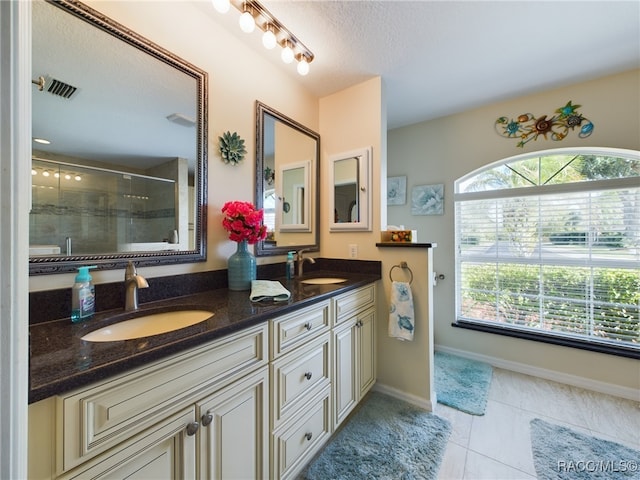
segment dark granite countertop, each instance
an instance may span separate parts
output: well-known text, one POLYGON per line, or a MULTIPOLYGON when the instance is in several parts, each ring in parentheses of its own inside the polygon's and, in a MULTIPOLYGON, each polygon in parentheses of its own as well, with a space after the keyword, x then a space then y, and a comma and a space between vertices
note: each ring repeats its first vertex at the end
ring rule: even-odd
POLYGON ((116 310, 99 312, 89 321, 75 324, 66 318, 30 325, 30 378, 29 403, 71 390, 202 344, 342 293, 375 282, 381 275, 338 272, 314 272, 306 277, 340 276, 348 280, 342 284, 311 285, 303 284, 298 279, 291 281, 278 279, 292 293, 288 302, 265 301, 257 303, 249 301, 249 291, 237 292, 221 288, 199 293, 142 304, 140 310, 132 313, 116 310), (88 333, 110 324, 147 313, 151 314, 163 311, 182 310, 187 308, 209 310, 215 314, 206 321, 173 332, 136 339, 110 342, 88 342, 80 339, 88 333))

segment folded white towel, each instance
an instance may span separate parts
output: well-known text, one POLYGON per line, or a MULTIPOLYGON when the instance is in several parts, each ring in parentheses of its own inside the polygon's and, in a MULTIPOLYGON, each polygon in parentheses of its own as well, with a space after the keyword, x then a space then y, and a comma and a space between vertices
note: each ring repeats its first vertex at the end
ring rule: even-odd
POLYGON ((277 302, 282 301, 287 301, 290 297, 290 293, 279 281, 259 280, 252 280, 251 287, 250 299, 252 302, 256 302, 264 300, 272 300, 277 302))
POLYGON ((406 282, 402 282, 392 281, 390 297, 390 309, 388 329, 389 336, 401 340, 405 340, 409 341, 413 340, 415 322, 414 317, 414 308, 410 284, 406 282))

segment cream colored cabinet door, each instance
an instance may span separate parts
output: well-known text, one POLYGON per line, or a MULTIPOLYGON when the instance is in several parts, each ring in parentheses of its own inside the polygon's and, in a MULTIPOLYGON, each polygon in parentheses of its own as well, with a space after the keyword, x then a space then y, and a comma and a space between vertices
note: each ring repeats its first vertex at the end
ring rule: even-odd
POLYGON ((335 367, 334 382, 334 428, 338 427, 355 406, 373 385, 376 379, 375 358, 375 310, 371 308, 356 315, 338 327, 334 329, 335 367))
POLYGON ((358 372, 359 400, 366 394, 376 381, 375 343, 375 309, 370 309, 360 313, 357 317, 356 324, 358 340, 358 346, 357 350, 358 356, 358 372))
POLYGON ((268 405, 268 368, 265 367, 231 384, 199 402, 197 406, 201 426, 199 456, 198 462, 199 468, 198 478, 211 480, 216 479, 235 479, 244 480, 268 478, 268 424, 269 420, 268 405))
POLYGON ((334 349, 335 355, 334 366, 335 370, 334 375, 334 426, 338 426, 353 408, 358 400, 358 393, 356 380, 357 376, 356 368, 357 362, 357 331, 355 317, 334 330, 334 349))
POLYGON ((101 455, 89 461, 59 477, 61 479, 129 479, 152 480, 186 480, 196 478, 196 437, 198 425, 195 421, 195 412, 193 406, 178 413, 142 432, 125 442, 112 452, 101 455))

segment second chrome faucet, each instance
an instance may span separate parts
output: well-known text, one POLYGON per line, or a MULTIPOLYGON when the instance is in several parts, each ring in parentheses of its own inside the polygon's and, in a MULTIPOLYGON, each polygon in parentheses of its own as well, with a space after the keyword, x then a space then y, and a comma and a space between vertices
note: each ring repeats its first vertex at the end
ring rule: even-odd
POLYGON ((314 259, 310 257, 305 257, 303 256, 304 250, 299 250, 297 253, 297 276, 300 277, 303 275, 303 269, 304 263, 308 261, 309 263, 314 264, 315 264, 315 259, 314 259))

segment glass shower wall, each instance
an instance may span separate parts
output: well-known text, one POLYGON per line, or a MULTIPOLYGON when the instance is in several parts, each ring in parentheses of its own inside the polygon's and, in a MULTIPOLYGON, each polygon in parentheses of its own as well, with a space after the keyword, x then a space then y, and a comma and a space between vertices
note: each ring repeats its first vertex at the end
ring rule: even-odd
POLYGON ((60 254, 101 254, 107 252, 138 251, 171 249, 171 241, 175 239, 176 221, 176 184, 174 180, 38 159, 32 159, 32 207, 30 215, 30 245, 45 247, 42 254, 56 253, 56 245, 60 254))

